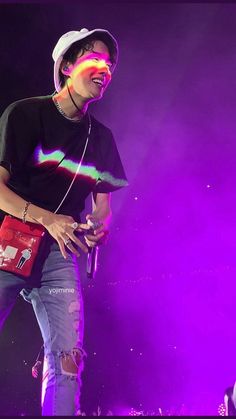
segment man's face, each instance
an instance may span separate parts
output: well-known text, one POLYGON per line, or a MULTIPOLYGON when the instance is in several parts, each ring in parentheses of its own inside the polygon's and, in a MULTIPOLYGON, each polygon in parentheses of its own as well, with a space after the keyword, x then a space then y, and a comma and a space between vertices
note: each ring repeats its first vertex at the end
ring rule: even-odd
POLYGON ((86 51, 83 55, 78 57, 75 63, 69 65, 69 76, 75 92, 84 99, 97 100, 101 98, 111 80, 111 73, 110 69, 112 64, 110 58, 109 51, 106 45, 102 41, 98 40, 94 42, 92 50, 86 51))

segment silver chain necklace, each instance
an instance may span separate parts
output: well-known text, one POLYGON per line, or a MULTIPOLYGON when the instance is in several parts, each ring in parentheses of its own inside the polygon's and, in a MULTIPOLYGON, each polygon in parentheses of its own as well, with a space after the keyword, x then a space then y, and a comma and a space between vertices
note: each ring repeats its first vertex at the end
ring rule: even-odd
POLYGON ((53 97, 53 101, 58 111, 67 119, 73 122, 76 122, 77 123, 81 121, 81 119, 75 119, 67 116, 66 114, 61 107, 61 106, 55 97, 54 95, 53 97))

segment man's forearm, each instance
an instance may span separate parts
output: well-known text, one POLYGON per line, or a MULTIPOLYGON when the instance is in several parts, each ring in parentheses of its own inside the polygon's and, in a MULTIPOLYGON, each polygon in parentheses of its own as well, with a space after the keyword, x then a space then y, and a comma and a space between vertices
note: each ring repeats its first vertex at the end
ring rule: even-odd
POLYGON ((96 200, 92 200, 92 211, 93 209, 92 215, 96 218, 100 220, 104 223, 108 225, 110 223, 112 215, 111 207, 110 202, 110 195, 108 194, 99 194, 96 196, 96 200))
MULTIPOLYGON (((20 219, 22 219, 26 203, 26 200, 22 198, 14 192, 9 189, 4 183, 0 183, 0 207, 3 211, 20 219)), ((50 212, 37 206, 31 203, 30 205, 25 218, 26 221, 35 222, 42 224, 44 224, 50 215, 50 212)))

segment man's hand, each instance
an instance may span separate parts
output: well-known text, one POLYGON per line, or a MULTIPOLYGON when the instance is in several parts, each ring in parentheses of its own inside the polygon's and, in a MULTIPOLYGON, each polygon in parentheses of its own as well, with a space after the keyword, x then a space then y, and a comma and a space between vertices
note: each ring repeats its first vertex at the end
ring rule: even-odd
POLYGON ((98 224, 98 226, 94 228, 93 233, 94 234, 85 234, 85 239, 86 243, 89 247, 93 247, 99 245, 101 245, 107 242, 108 235, 109 233, 108 228, 108 224, 99 220, 95 218, 94 214, 89 214, 86 216, 87 224, 90 228, 94 224, 98 224))
POLYGON ((74 233, 76 231, 82 233, 86 230, 91 230, 88 224, 77 223, 71 216, 62 215, 58 214, 50 213, 44 223, 43 222, 44 227, 48 230, 49 234, 56 240, 58 244, 63 257, 66 259, 67 255, 66 248, 68 249, 77 256, 81 256, 77 250, 73 245, 74 242, 77 245, 86 253, 88 252, 87 246, 80 240, 79 240, 74 233))

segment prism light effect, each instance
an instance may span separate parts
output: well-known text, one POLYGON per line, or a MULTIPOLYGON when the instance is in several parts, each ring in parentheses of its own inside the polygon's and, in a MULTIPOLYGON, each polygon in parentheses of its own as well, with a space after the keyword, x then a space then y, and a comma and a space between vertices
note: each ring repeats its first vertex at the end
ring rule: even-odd
MULTIPOLYGON (((44 152, 40 146, 36 148, 35 153, 36 161, 39 166, 45 163, 55 163, 59 168, 63 169, 68 172, 75 174, 78 168, 78 162, 69 159, 65 159, 65 153, 59 150, 57 150, 50 152, 44 152)), ((115 178, 111 173, 98 171, 95 166, 91 165, 87 165, 81 164, 79 172, 82 176, 88 177, 99 182, 103 181, 108 183, 115 187, 122 186, 127 186, 128 182, 126 180, 122 179, 115 178)))
POLYGON ((86 72, 91 71, 106 72, 109 79, 111 78, 111 74, 110 67, 112 66, 111 62, 107 58, 106 54, 103 54, 98 52, 94 52, 89 54, 83 56, 83 57, 78 59, 73 67, 73 71, 76 77, 80 74, 83 75, 83 73, 88 73, 86 72))

